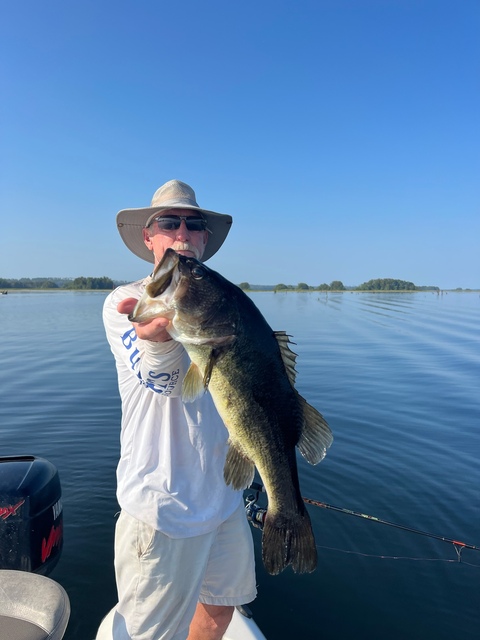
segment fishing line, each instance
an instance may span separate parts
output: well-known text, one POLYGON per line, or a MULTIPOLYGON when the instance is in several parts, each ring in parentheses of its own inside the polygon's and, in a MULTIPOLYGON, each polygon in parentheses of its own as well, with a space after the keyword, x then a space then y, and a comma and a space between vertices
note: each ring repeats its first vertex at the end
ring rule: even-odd
MULTIPOLYGON (((447 562, 461 562, 470 566, 479 567, 479 565, 467 563, 462 559, 462 551, 465 549, 480 551, 480 547, 443 536, 417 529, 404 525, 381 519, 374 516, 349 509, 336 506, 323 502, 304 497, 301 497, 306 504, 361 518, 373 522, 419 535, 425 536, 433 539, 452 544, 455 550, 457 556, 457 560, 443 560, 447 562)), ((256 492, 256 496, 251 495, 247 497, 246 506, 247 517, 253 526, 263 529, 263 523, 267 509, 259 507, 256 503, 260 492, 265 492, 265 488, 260 483, 254 482, 248 487, 256 492)), ((336 549, 345 553, 349 553, 368 556, 368 554, 336 549)), ((399 557, 385 556, 372 556, 372 557, 396 559, 403 559, 399 557)), ((414 560, 419 560, 422 558, 408 558, 414 560)))
MULTIPOLYGON (((385 560, 406 560, 417 561, 436 562, 453 563, 457 564, 459 560, 444 558, 425 558, 421 557, 399 556, 394 556, 374 554, 370 554, 362 552, 342 549, 320 545, 316 545, 317 548, 331 551, 364 557, 385 560)), ((480 569, 480 565, 471 565, 474 566, 478 566, 480 569)))
MULTIPOLYGON (((322 549, 332 551, 369 558, 373 558, 383 560, 407 560, 421 562, 437 562, 458 564, 461 561, 457 559, 439 558, 410 557, 408 556, 393 556, 374 554, 369 554, 367 553, 342 549, 320 545, 316 545, 317 549, 322 549)), ((467 562, 462 558, 461 563, 464 565, 480 569, 480 565, 467 562)))

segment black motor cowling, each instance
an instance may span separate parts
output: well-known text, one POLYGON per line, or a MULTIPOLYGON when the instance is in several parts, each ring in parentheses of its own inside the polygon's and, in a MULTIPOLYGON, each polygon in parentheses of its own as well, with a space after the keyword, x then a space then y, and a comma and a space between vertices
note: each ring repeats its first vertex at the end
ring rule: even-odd
POLYGON ((43 458, 32 456, 0 457, 0 569, 28 571, 48 576, 59 560, 63 544, 63 519, 60 482, 57 470, 53 464, 43 458))

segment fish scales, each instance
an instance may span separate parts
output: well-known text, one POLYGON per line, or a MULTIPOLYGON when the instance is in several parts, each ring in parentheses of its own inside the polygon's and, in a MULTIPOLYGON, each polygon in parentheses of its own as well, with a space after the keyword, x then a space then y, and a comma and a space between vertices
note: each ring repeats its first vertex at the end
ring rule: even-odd
POLYGON ((268 508, 262 536, 262 558, 268 573, 277 574, 290 565, 296 573, 311 572, 316 568, 317 560, 316 546, 309 516, 301 496, 295 451, 296 445, 309 463, 315 464, 323 458, 333 439, 328 425, 321 414, 304 400, 295 389, 295 354, 289 349, 287 333, 273 331, 251 299, 239 288, 197 260, 180 255, 169 248, 155 271, 153 278, 131 316, 132 321, 145 321, 162 315, 171 319, 167 331, 186 348, 192 363, 183 383, 182 395, 186 401, 193 399, 208 388, 229 433, 229 447, 224 470, 225 481, 236 489, 243 489, 251 485, 256 467, 264 483, 268 499, 268 508))

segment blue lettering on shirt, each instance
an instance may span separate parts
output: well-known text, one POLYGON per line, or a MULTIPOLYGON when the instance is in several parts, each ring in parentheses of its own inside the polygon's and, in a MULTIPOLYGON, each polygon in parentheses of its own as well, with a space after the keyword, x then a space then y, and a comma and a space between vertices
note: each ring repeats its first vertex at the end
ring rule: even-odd
POLYGON ((172 371, 171 373, 150 371, 147 380, 143 379, 140 371, 134 368, 140 363, 141 359, 140 351, 134 344, 138 337, 133 327, 120 337, 123 345, 129 352, 133 347, 133 351, 129 355, 129 360, 131 364, 131 368, 135 373, 139 380, 139 382, 156 393, 170 395, 178 382, 179 374, 179 369, 172 371))

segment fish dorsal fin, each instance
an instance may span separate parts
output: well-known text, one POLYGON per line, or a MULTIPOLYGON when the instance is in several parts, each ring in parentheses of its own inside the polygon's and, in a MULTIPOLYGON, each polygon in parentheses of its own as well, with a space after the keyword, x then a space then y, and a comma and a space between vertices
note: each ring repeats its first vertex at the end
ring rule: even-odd
POLYGON ((250 486, 254 478, 255 468, 254 464, 235 443, 230 440, 227 442, 230 446, 227 455, 224 468, 224 478, 227 485, 231 485, 236 490, 241 490, 250 486))
POLYGON ((295 367, 297 354, 296 354, 289 348, 289 344, 295 344, 289 340, 289 335, 283 331, 275 331, 274 334, 279 346, 282 359, 290 382, 294 386, 296 378, 296 372, 295 367))
POLYGON ((191 402, 198 398, 205 392, 206 388, 204 384, 204 377, 197 365, 192 362, 184 378, 182 388, 182 399, 186 402, 191 402))
POLYGON ((325 419, 315 408, 308 404, 304 398, 297 393, 297 396, 303 416, 303 426, 301 435, 297 445, 304 458, 311 464, 317 464, 325 457, 327 450, 333 442, 333 435, 325 419))

